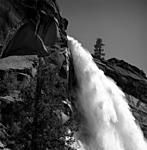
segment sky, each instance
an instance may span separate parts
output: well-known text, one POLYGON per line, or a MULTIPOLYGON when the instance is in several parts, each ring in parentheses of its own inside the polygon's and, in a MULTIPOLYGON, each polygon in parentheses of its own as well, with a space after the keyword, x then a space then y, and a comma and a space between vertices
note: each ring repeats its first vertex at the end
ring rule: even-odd
POLYGON ((62 16, 68 19, 69 23, 68 27, 67 34, 75 38, 80 42, 81 42, 83 46, 91 52, 93 52, 93 48, 97 38, 102 38, 105 45, 104 48, 106 55, 106 59, 114 57, 125 60, 127 62, 138 67, 142 70, 147 74, 147 15, 147 0, 57 0, 61 11, 62 16))

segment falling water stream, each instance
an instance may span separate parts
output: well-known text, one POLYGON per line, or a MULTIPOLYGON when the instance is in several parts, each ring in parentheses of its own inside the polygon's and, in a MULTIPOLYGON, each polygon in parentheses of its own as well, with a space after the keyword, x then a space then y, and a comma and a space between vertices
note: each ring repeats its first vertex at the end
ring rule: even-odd
POLYGON ((79 138, 83 145, 85 150, 147 150, 147 144, 143 136, 143 134, 139 126, 135 122, 135 120, 131 112, 127 102, 125 98, 125 95, 115 83, 113 80, 105 76, 102 70, 100 70, 94 62, 89 52, 83 48, 79 42, 72 37, 68 37, 68 44, 72 54, 74 67, 79 85, 80 85, 78 91, 77 89, 78 95, 79 108, 84 116, 81 123, 81 129, 79 132, 79 138))

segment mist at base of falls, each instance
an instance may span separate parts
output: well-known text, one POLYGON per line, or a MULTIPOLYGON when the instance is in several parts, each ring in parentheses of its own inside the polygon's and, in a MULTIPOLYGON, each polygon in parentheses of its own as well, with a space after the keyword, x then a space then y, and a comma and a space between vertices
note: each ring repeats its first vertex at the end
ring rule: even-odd
POLYGON ((125 95, 115 83, 113 80, 105 76, 102 70, 100 70, 94 62, 91 55, 87 50, 83 48, 79 42, 73 38, 68 36, 68 45, 71 51, 72 56, 73 60, 74 68, 78 82, 79 88, 77 91, 78 97, 79 108, 83 116, 79 133, 79 138, 85 150, 147 150, 147 144, 143 136, 143 134, 139 126, 135 123, 135 119, 132 114, 125 98, 125 95))

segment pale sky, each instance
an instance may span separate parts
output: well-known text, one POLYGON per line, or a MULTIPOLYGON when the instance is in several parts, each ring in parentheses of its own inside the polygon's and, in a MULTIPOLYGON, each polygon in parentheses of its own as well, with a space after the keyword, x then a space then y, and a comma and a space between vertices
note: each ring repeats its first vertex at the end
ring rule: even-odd
POLYGON ((93 51, 93 47, 97 38, 102 38, 105 45, 104 49, 106 54, 106 59, 114 57, 125 60, 127 62, 138 67, 143 70, 147 73, 147 14, 147 0, 57 0, 61 11, 62 15, 68 19, 69 23, 67 34, 74 37, 82 43, 85 48, 92 52, 93 51))

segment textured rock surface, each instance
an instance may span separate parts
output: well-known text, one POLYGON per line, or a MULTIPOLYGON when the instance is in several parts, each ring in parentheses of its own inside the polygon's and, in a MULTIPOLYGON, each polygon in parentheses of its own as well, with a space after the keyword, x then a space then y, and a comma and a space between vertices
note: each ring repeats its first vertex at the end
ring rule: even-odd
POLYGON ((9 100, 7 101, 12 101, 15 99, 19 100, 21 99, 17 96, 21 93, 19 91, 23 89, 25 87, 29 86, 29 84, 31 77, 35 77, 35 75, 37 72, 37 63, 38 61, 37 56, 33 55, 31 56, 11 56, 6 58, 0 59, 0 100, 3 101, 7 99, 9 100))
MULTIPOLYGON (((35 75, 37 71, 37 62, 38 60, 36 56, 11 56, 6 58, 0 59, 0 149, 6 150, 10 150, 11 149, 9 145, 16 145, 15 140, 12 139, 14 138, 9 138, 14 136, 15 139, 15 134, 18 135, 18 133, 22 127, 22 125, 20 129, 21 119, 17 116, 21 115, 22 111, 19 109, 24 106, 25 96, 28 94, 23 95, 23 93, 24 89, 28 89, 27 88, 31 90, 31 94, 34 91, 29 87, 31 87, 32 79, 35 78, 35 75), (9 132, 11 131, 12 128, 14 132, 9 132), (14 112, 18 111, 17 112, 17 113, 14 112), (9 147, 10 149, 7 148, 9 147)), ((33 89, 35 89, 35 86, 33 86, 33 89)), ((31 95, 29 100, 31 101, 31 95)), ((25 108, 21 110, 25 111, 25 108)), ((27 105, 26 101, 25 105, 27 105)), ((25 121, 28 119, 24 119, 25 121)), ((21 118, 23 118, 22 115, 21 118)), ((23 125, 25 124, 24 122, 23 125)))

